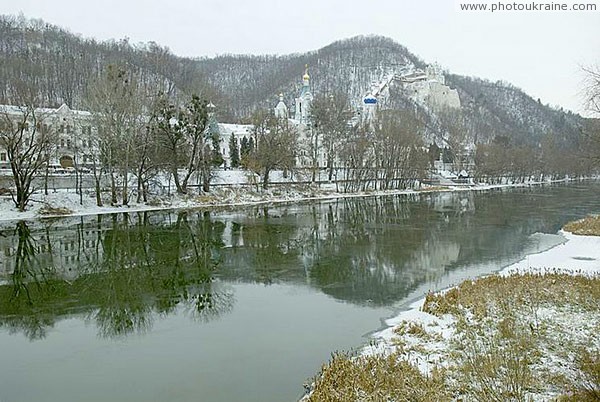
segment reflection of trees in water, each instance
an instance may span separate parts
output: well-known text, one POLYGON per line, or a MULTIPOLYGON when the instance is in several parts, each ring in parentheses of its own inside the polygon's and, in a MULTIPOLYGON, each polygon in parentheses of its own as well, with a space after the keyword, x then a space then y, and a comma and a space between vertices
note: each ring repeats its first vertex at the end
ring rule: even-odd
POLYGON ((232 311, 235 301, 235 297, 232 289, 219 281, 205 284, 202 288, 197 290, 192 297, 189 304, 188 302, 185 308, 186 312, 192 319, 203 322, 208 322, 232 311))
POLYGON ((599 207, 592 190, 579 191, 558 187, 545 190, 527 189, 503 192, 440 194, 337 200, 319 203, 250 208, 234 217, 216 219, 206 212, 182 213, 163 212, 113 215, 49 223, 32 231, 23 222, 4 235, 13 237, 15 251, 9 257, 13 263, 9 284, 0 287, 0 324, 25 333, 32 338, 41 337, 59 316, 84 313, 97 324, 101 336, 116 337, 149 330, 158 316, 171 314, 180 309, 193 319, 200 321, 211 320, 231 310, 234 302, 233 291, 223 283, 229 281, 269 283, 279 282, 308 284, 335 298, 359 304, 389 305, 399 300, 422 283, 438 279, 449 270, 475 263, 507 257, 522 251, 529 235, 538 231, 554 233, 565 221, 599 207), (565 213, 572 205, 584 205, 575 213, 565 213))
POLYGON ((324 292, 340 299, 360 303, 390 304, 400 299, 423 282, 437 280, 448 271, 463 266, 484 261, 497 260, 515 255, 523 250, 530 235, 539 231, 554 233, 566 219, 555 211, 570 206, 568 198, 540 196, 539 189, 523 189, 504 193, 493 192, 480 194, 464 193, 417 194, 422 202, 415 202, 405 197, 389 197, 339 200, 320 210, 314 220, 319 226, 307 240, 304 255, 311 282, 324 292))
POLYGON ((180 213, 174 222, 151 224, 148 214, 141 213, 136 215, 123 214, 110 216, 108 221, 99 215, 95 224, 76 225, 78 249, 69 256, 69 261, 75 261, 79 274, 71 281, 47 274, 55 270, 49 263, 48 253, 41 253, 40 240, 33 237, 24 222, 17 225, 19 237, 11 286, 0 286, 1 323, 25 334, 32 339, 44 337, 46 329, 60 316, 83 312, 97 325, 100 336, 113 338, 133 333, 142 333, 151 328, 156 314, 170 314, 179 306, 194 312, 193 317, 207 321, 231 310, 234 301, 232 291, 222 286, 214 287, 213 274, 221 262, 223 224, 210 219, 209 215, 198 216, 190 221, 187 213, 180 213), (89 233, 99 241, 90 247, 85 248, 83 238, 84 233, 89 233))
POLYGON ((248 216, 240 221, 230 221, 228 224, 230 228, 226 237, 227 248, 223 249, 223 265, 218 277, 229 280, 259 282, 267 285, 276 282, 287 282, 304 281, 305 273, 299 267, 298 262, 301 257, 304 240, 300 238, 298 222, 293 214, 287 214, 285 210, 274 209, 271 215, 268 207, 262 206, 248 212, 248 216))
MULTIPOLYGON (((422 277, 419 267, 412 267, 407 264, 413 254, 423 243, 431 231, 435 230, 438 222, 433 222, 426 205, 409 201, 401 198, 382 198, 374 197, 362 200, 340 200, 334 216, 322 220, 329 223, 335 222, 335 227, 328 228, 323 232, 336 234, 322 237, 317 255, 313 257, 313 266, 310 270, 312 282, 321 288, 324 292, 341 299, 361 303, 387 304, 402 297, 414 283, 422 277), (420 231, 419 223, 428 228, 420 231)), ((331 205, 327 215, 333 214, 331 205)))
POLYGON ((47 329, 53 326, 54 318, 51 314, 47 314, 34 308, 34 301, 39 300, 46 302, 51 298, 52 292, 60 293, 64 285, 61 281, 57 281, 54 277, 53 267, 42 264, 41 269, 36 249, 36 243, 32 236, 29 228, 25 222, 18 222, 14 230, 14 235, 17 239, 17 243, 12 260, 13 271, 9 285, 0 287, 0 310, 7 319, 0 321, 0 325, 8 327, 11 333, 23 331, 29 339, 40 339, 46 336, 47 329), (51 286, 46 289, 47 282, 51 286))

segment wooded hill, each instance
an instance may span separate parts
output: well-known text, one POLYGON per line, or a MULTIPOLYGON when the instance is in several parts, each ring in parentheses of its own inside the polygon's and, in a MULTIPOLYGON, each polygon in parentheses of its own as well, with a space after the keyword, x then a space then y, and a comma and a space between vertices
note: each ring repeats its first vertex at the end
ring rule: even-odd
MULTIPOLYGON (((282 92, 289 108, 298 88, 305 65, 309 66, 312 90, 316 95, 342 91, 357 105, 372 84, 384 76, 405 66, 424 68, 426 63, 391 39, 376 36, 352 38, 335 42, 319 50, 282 56, 223 55, 212 58, 185 58, 174 55, 167 48, 155 43, 133 44, 126 40, 101 42, 85 38, 39 20, 30 20, 23 17, 0 16, 0 87, 0 103, 16 103, 19 86, 26 85, 35 89, 42 106, 55 107, 64 102, 75 109, 85 109, 84 96, 88 82, 99 75, 108 64, 121 64, 136 72, 144 84, 172 95, 195 92, 217 104, 220 121, 243 122, 258 108, 273 108, 282 92)), ((515 144, 537 145, 544 141, 565 145, 576 143, 587 120, 578 115, 544 105, 510 84, 456 75, 447 73, 447 83, 458 90, 470 133, 476 142, 485 143, 499 139, 515 144)), ((402 92, 392 87, 389 106, 400 108, 413 104, 402 92)), ((429 119, 428 131, 439 136, 440 124, 434 113, 416 105, 429 119)))

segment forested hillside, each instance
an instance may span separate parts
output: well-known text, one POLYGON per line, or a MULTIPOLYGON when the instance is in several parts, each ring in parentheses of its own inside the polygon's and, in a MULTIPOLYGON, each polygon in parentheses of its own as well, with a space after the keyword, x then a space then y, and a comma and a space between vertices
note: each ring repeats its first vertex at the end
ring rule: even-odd
MULTIPOLYGON (((83 109, 87 84, 109 64, 121 64, 134 71, 147 87, 173 95, 180 93, 199 93, 218 106, 220 121, 244 121, 258 108, 274 107, 281 92, 290 108, 307 64, 314 95, 345 92, 356 106, 372 85, 392 73, 408 68, 424 67, 425 63, 393 40, 382 37, 357 37, 335 42, 319 50, 283 56, 224 55, 213 58, 192 59, 175 56, 166 48, 155 43, 133 44, 126 40, 102 42, 77 36, 63 29, 40 21, 10 16, 0 16, 0 94, 0 103, 18 103, 24 87, 33 88, 43 106, 55 107, 64 102, 74 108, 83 109)), ((474 141, 485 143, 501 138, 516 144, 536 145, 549 138, 557 144, 571 144, 578 138, 585 121, 580 116, 544 105, 510 84, 447 74, 447 83, 459 92, 464 116, 474 141)), ((412 104, 400 90, 393 90, 389 107, 405 107, 412 104)), ((442 125, 432 111, 422 109, 429 121, 428 130, 435 136, 442 125)))
POLYGON ((580 138, 585 120, 581 116, 542 104, 511 84, 502 82, 492 82, 480 79, 450 74, 447 78, 451 86, 458 89, 465 115, 477 128, 479 135, 477 142, 487 142, 499 137, 506 137, 517 143, 538 144, 551 137, 558 144, 567 145, 572 144, 580 138))
POLYGON ((197 62, 193 60, 175 56, 168 49, 154 43, 132 45, 126 40, 103 42, 77 36, 61 28, 45 23, 40 20, 29 20, 22 17, 0 16, 0 98, 0 103, 16 104, 25 93, 34 91, 41 106, 52 107, 60 106, 63 102, 76 109, 85 109, 84 99, 88 83, 95 78, 110 64, 123 65, 134 71, 144 85, 174 95, 179 91, 200 92, 212 97, 218 97, 203 78, 197 62))
POLYGON ((305 53, 280 56, 222 56, 211 59, 202 59, 198 61, 201 70, 213 86, 219 89, 230 101, 231 113, 238 118, 243 118, 258 106, 273 107, 277 101, 278 94, 282 93, 289 106, 297 94, 301 76, 308 65, 313 93, 330 93, 340 91, 348 94, 351 100, 358 104, 372 83, 380 80, 387 75, 406 66, 423 65, 419 60, 402 46, 387 38, 381 37, 356 37, 335 42, 319 50, 305 53))

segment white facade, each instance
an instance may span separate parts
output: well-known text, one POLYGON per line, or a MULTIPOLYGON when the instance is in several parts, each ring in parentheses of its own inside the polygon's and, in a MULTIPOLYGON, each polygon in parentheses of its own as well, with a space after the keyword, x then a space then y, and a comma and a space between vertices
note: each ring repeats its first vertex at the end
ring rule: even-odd
POLYGON ((289 117, 289 113, 288 109, 283 100, 283 94, 279 94, 279 102, 276 106, 274 110, 275 116, 280 119, 288 119, 289 117))
POLYGON ((449 87, 445 83, 445 78, 441 69, 437 64, 427 66, 424 73, 420 70, 415 71, 400 79, 404 84, 409 96, 418 102, 436 108, 442 108, 446 107, 459 109, 461 106, 458 91, 449 87))
MULTIPOLYGON (((75 162, 81 166, 85 166, 91 164, 93 160, 92 143, 91 139, 97 135, 97 131, 94 126, 91 113, 86 111, 71 110, 65 103, 58 108, 35 108, 35 114, 37 125, 36 129, 54 131, 58 136, 55 152, 50 157, 50 166, 66 168, 72 167, 75 162)), ((8 120, 15 124, 24 118, 25 109, 21 107, 8 105, 0 105, 0 118, 4 121, 8 120)), ((9 164, 5 149, 0 145, 0 168, 8 168, 9 164)), ((32 120, 24 134, 33 133, 32 120)))
POLYGON ((229 142, 232 134, 233 134, 237 141, 238 147, 238 152, 239 152, 242 140, 245 136, 249 140, 252 134, 253 125, 232 124, 220 123, 218 124, 220 139, 220 150, 225 162, 224 161, 224 166, 231 167, 231 163, 229 142))

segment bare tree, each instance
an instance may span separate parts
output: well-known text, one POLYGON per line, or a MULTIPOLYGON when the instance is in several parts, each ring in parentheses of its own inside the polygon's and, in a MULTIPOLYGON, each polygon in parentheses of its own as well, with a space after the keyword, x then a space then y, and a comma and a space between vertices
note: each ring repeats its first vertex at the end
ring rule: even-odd
POLYGON ((325 152, 328 171, 328 177, 330 181, 332 180, 339 146, 342 140, 349 131, 349 120, 352 118, 353 114, 348 97, 345 93, 340 92, 336 92, 330 95, 317 96, 313 101, 311 107, 311 113, 314 130, 311 131, 312 137, 310 141, 311 146, 310 150, 313 161, 313 166, 316 166, 317 156, 317 152, 321 149, 325 152))
POLYGON ((369 181, 376 179, 373 175, 375 171, 375 156, 373 150, 373 134, 371 129, 368 124, 361 123, 351 129, 349 133, 342 141, 339 148, 339 158, 341 163, 344 181, 343 182, 343 188, 345 192, 352 191, 364 190, 368 187, 369 181))
POLYGON ((139 131, 133 140, 134 146, 133 161, 136 167, 135 174, 137 178, 137 198, 136 203, 141 201, 148 202, 148 197, 150 180, 154 178, 159 174, 162 163, 162 151, 158 142, 155 136, 155 132, 152 128, 152 121, 147 126, 139 131))
POLYGON ((35 189, 32 182, 38 174, 47 164, 49 155, 56 141, 55 133, 49 129, 49 126, 43 123, 45 116, 29 102, 22 106, 4 106, 0 115, 0 147, 5 149, 9 160, 15 189, 11 194, 15 205, 20 211, 24 211, 35 189))
POLYGON ((260 110, 254 114, 252 119, 253 125, 253 130, 252 134, 255 139, 255 148, 248 156, 249 161, 248 166, 252 169, 256 170, 262 177, 262 185, 265 190, 268 186, 270 172, 276 169, 291 170, 295 164, 295 151, 297 147, 297 129, 286 119, 280 119, 276 117, 268 111, 260 110))
POLYGON ((373 123, 373 147, 378 179, 381 189, 387 189, 401 187, 405 187, 418 179, 424 177, 428 162, 426 152, 424 148, 422 132, 424 128, 423 123, 413 111, 406 110, 402 111, 388 110, 381 110, 373 123))
POLYGON ((584 87, 583 92, 585 105, 588 111, 596 118, 592 120, 588 121, 587 125, 584 130, 584 133, 587 141, 586 154, 595 166, 600 166, 600 65, 587 68, 582 68, 585 73, 584 87))
POLYGON ((465 117, 460 109, 445 107, 439 110, 437 114, 442 130, 446 133, 445 140, 449 147, 452 155, 454 168, 457 173, 464 169, 469 157, 467 147, 472 141, 469 137, 468 128, 465 119, 465 117))
POLYGON ((157 140, 168 153, 166 157, 166 165, 175 182, 177 192, 181 194, 187 194, 189 181, 197 171, 203 184, 203 190, 208 192, 212 173, 212 151, 207 140, 208 103, 195 94, 181 109, 170 101, 166 96, 160 95, 157 100, 153 109, 153 122, 152 126, 156 133, 157 140), (185 171, 180 174, 179 168, 184 167, 185 171))
POLYGON ((585 104, 588 110, 597 115, 600 115, 600 66, 593 66, 595 67, 582 68, 586 75, 584 83, 584 98, 585 104))
POLYGON ((134 74, 122 67, 109 65, 105 73, 90 86, 87 97, 87 103, 94 117, 98 131, 99 140, 100 164, 107 169, 111 180, 111 203, 115 205, 118 201, 117 194, 117 173, 120 169, 122 181, 122 205, 127 205, 129 201, 128 183, 132 160, 133 148, 133 141, 139 131, 144 129, 145 125, 143 121, 143 102, 146 98, 134 74))

